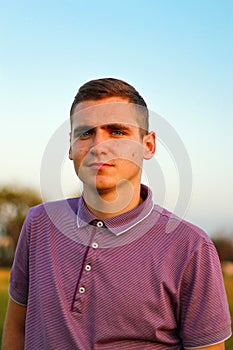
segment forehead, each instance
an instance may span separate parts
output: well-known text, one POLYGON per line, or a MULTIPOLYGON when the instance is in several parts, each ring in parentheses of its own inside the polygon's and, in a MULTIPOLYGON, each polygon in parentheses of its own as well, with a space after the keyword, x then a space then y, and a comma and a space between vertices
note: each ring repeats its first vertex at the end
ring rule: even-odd
POLYGON ((75 106, 74 111, 71 117, 72 119, 72 126, 74 127, 87 125, 93 127, 106 124, 117 124, 115 123, 123 124, 140 127, 142 127, 140 120, 141 120, 135 104, 129 103, 127 99, 125 99, 118 97, 112 97, 94 101, 85 101, 81 102, 75 106))

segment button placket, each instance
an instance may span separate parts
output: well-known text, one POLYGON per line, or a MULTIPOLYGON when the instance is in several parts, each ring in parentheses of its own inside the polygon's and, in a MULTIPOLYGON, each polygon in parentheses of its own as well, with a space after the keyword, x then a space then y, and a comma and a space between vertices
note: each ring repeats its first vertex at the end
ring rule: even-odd
POLYGON ((84 288, 83 286, 79 288, 79 292, 80 294, 84 294, 86 290, 85 287, 84 288))
POLYGON ((91 265, 90 264, 86 264, 85 266, 85 270, 89 272, 90 270, 91 272, 91 265))
POLYGON ((98 221, 97 224, 98 229, 99 228, 103 227, 103 225, 104 225, 102 221, 98 221))
POLYGON ((99 246, 100 245, 96 242, 93 242, 91 245, 93 249, 97 249, 99 246))
POLYGON ((97 224, 96 224, 89 247, 87 247, 87 251, 85 255, 84 253, 84 258, 82 270, 80 273, 79 279, 77 282, 78 284, 76 294, 74 301, 72 310, 79 312, 82 312, 82 306, 88 296, 89 292, 90 292, 92 276, 93 271, 92 271, 96 258, 98 254, 98 249, 99 245, 96 241, 97 236, 98 238, 97 229, 97 224))

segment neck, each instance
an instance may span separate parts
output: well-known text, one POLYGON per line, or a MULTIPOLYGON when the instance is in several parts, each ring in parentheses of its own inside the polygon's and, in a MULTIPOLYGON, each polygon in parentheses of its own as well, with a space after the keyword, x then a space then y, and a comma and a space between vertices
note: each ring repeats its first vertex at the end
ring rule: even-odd
POLYGON ((135 189, 128 182, 127 189, 125 186, 119 187, 113 191, 114 190, 108 191, 97 191, 96 189, 84 188, 84 198, 87 206, 90 211, 99 219, 103 220, 107 218, 116 216, 122 214, 131 210, 138 206, 142 201, 140 194, 140 185, 135 189))

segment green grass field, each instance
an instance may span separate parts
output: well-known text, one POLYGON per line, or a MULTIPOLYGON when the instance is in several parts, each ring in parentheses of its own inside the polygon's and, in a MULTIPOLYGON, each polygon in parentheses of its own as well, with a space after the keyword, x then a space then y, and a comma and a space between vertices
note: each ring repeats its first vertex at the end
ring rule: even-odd
MULTIPOLYGON (((7 306, 8 296, 9 274, 9 269, 1 268, 0 269, 0 345, 1 343, 2 333, 4 320, 7 306)), ((229 305, 233 323, 233 278, 225 277, 225 280, 224 278, 227 293, 228 297, 229 305)), ((226 343, 225 350, 232 350, 233 348, 233 337, 231 337, 226 343)))

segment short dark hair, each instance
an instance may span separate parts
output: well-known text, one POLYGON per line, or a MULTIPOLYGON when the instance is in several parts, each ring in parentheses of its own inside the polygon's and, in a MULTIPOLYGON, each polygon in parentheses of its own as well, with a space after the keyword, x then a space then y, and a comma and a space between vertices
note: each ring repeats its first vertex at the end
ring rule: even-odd
POLYGON ((129 103, 145 107, 140 109, 144 117, 144 126, 146 131, 148 131, 148 114, 149 116, 147 105, 145 101, 135 88, 126 82, 122 80, 114 78, 102 78, 98 79, 89 81, 80 87, 75 97, 70 110, 70 116, 72 116, 75 106, 80 103, 84 101, 93 100, 99 100, 110 97, 119 97, 127 99, 129 103))

